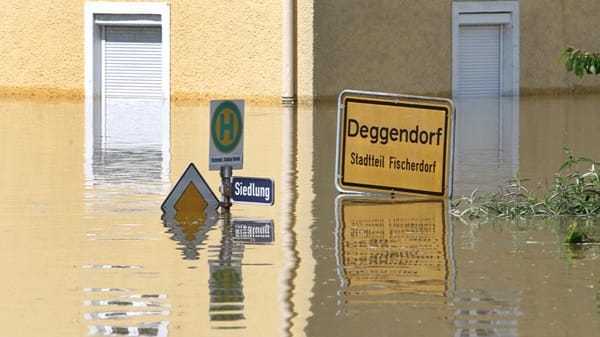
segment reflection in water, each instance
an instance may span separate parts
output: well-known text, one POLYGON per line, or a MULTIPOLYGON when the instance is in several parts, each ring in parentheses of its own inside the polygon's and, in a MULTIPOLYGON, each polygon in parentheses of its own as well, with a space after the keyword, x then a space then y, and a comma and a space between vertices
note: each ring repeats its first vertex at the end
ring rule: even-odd
POLYGON ((89 241, 150 241, 157 240, 157 238, 149 237, 148 232, 141 230, 142 224, 129 224, 117 224, 113 226, 101 226, 90 229, 86 236, 89 241))
POLYGON ((159 302, 149 301, 130 301, 119 299, 115 299, 113 300, 100 300, 86 301, 84 305, 93 306, 118 306, 139 307, 160 307, 169 306, 159 302))
POLYGON ((280 273, 280 280, 279 285, 282 289, 283 298, 281 299, 283 322, 280 335, 288 337, 293 335, 293 330, 302 331, 305 324, 303 313, 299 313, 298 307, 311 296, 312 292, 306 291, 299 294, 299 288, 298 271, 300 267, 300 260, 298 248, 298 226, 300 222, 296 215, 298 196, 298 160, 299 146, 298 135, 299 111, 296 105, 284 104, 282 114, 282 126, 281 130, 282 146, 281 181, 278 185, 285 188, 279 199, 281 205, 281 225, 283 233, 281 241, 285 254, 285 260, 283 269, 280 273))
POLYGON ((164 154, 161 149, 141 145, 128 148, 109 148, 95 147, 92 159, 90 174, 86 178, 86 197, 88 209, 110 209, 117 212, 133 212, 147 209, 147 204, 156 204, 152 197, 161 197, 167 185, 162 166, 164 154))
MULTIPOLYGON (((165 194, 153 194, 159 181, 154 170, 146 183, 131 175, 132 185, 114 179, 103 189, 112 172, 127 175, 99 157, 97 170, 83 171, 80 103, 0 104, 1 174, 0 250, 2 254, 3 330, 7 336, 29 336, 39 326, 47 336, 114 335, 212 336, 396 336, 400 333, 409 336, 595 336, 600 329, 600 299, 598 293, 599 248, 596 244, 575 252, 562 245, 560 227, 554 219, 525 226, 504 222, 465 224, 455 220, 446 231, 450 241, 441 260, 446 260, 449 275, 440 274, 440 263, 415 258, 432 255, 426 245, 409 225, 398 231, 401 239, 389 236, 386 242, 365 240, 366 235, 392 235, 392 226, 366 226, 367 221, 340 224, 334 237, 337 192, 333 186, 335 108, 319 110, 297 118, 298 132, 280 128, 282 114, 260 109, 247 115, 249 130, 260 130, 248 139, 248 173, 265 172, 277 180, 277 204, 269 209, 242 205, 235 211, 246 217, 257 214, 276 221, 274 244, 236 247, 235 236, 228 251, 221 252, 221 225, 214 225, 203 240, 201 232, 211 226, 201 222, 171 227, 160 221, 159 206, 165 194), (245 327, 245 329, 212 331, 211 327, 245 327), (191 232, 189 248, 181 242, 191 232), (412 271, 412 280, 399 272, 412 271), (454 276, 453 253, 458 266, 454 276), (219 261, 230 252, 232 258, 219 261), (186 260, 196 255, 200 260, 186 260)), ((550 176, 563 159, 560 149, 567 145, 582 155, 594 157, 597 152, 600 96, 573 97, 531 98, 521 107, 520 162, 533 174, 550 176)), ((199 131, 204 122, 194 107, 172 119, 178 121, 173 168, 182 169, 193 156, 205 158, 207 131, 199 131)), ((496 165, 499 151, 493 145, 490 153, 465 152, 456 166, 461 180, 455 187, 470 191, 473 184, 490 175, 490 185, 506 177, 493 177, 496 165)), ((396 204, 395 216, 413 213, 396 204)), ((374 205, 370 215, 386 214, 374 205)), ((426 231, 437 238, 440 233, 434 229, 426 231)), ((490 132, 479 136, 498 137, 490 132)), ((97 150, 109 153, 114 147, 97 150)))
POLYGON ((94 152, 92 167, 92 172, 94 179, 91 181, 92 187, 101 187, 109 189, 133 187, 143 187, 142 193, 158 193, 162 191, 155 187, 161 187, 161 184, 156 185, 152 182, 160 182, 162 178, 162 170, 160 164, 163 159, 163 154, 160 148, 145 146, 140 146, 132 148, 96 148, 94 152))
POLYGON ((598 291, 596 295, 596 304, 598 311, 599 315, 600 313, 600 291, 598 291))
POLYGON ((102 265, 97 264, 95 265, 83 265, 82 268, 85 269, 138 269, 142 268, 141 266, 125 265, 106 265, 108 264, 102 265))
POLYGON ((158 315, 163 316, 167 316, 171 313, 168 311, 138 311, 134 312, 120 311, 107 311, 103 312, 86 313, 83 317, 87 320, 120 320, 125 319, 142 316, 156 316, 158 315))
POLYGON ((155 322, 153 323, 145 323, 134 326, 104 326, 100 325, 98 326, 90 326, 88 334, 92 336, 151 336, 164 337, 168 336, 168 322, 155 322))
MULTIPOLYGON (((135 229, 146 224, 132 225, 134 214, 144 214, 153 209, 166 190, 169 180, 169 142, 168 105, 167 101, 115 100, 98 110, 89 97, 86 103, 85 134, 85 177, 84 208, 88 219, 100 218, 103 223, 87 230, 87 240, 107 243, 123 241, 151 242, 150 233, 135 229), (117 224, 109 222, 108 213, 124 214, 125 218, 115 220, 117 224)), ((90 310, 83 315, 90 323, 87 330, 90 336, 167 336, 169 321, 160 319, 170 315, 170 304, 165 303, 166 294, 134 294, 131 289, 115 288, 86 288, 86 293, 92 297, 83 303, 90 310), (116 292, 128 292, 117 297, 116 292)), ((118 270, 141 269, 137 264, 85 264, 82 269, 104 270, 115 274, 118 270)), ((135 275, 151 275, 149 273, 135 275)))
POLYGON ((522 291, 518 290, 498 290, 494 291, 488 290, 470 289, 468 290, 460 290, 455 293, 453 300, 457 308, 454 314, 454 324, 456 328, 456 337, 515 337, 519 336, 518 329, 518 318, 523 315, 520 307, 522 299, 522 291))
POLYGON ((178 242, 184 259, 194 260, 199 258, 199 251, 207 237, 209 230, 210 232, 217 221, 217 217, 206 217, 203 213, 201 214, 192 215, 188 213, 183 214, 179 212, 175 216, 163 215, 163 222, 165 227, 168 228, 168 233, 172 234, 171 239, 178 242))
POLYGON ((237 243, 233 240, 233 232, 228 214, 223 222, 222 235, 220 246, 214 247, 209 247, 209 252, 213 253, 212 258, 209 258, 209 262, 210 278, 209 282, 210 304, 209 313, 211 322, 219 322, 224 324, 215 325, 214 328, 225 329, 236 329, 245 328, 245 326, 235 322, 240 321, 245 319, 243 311, 244 305, 244 299, 242 269, 242 261, 244 250, 244 245, 237 243))
POLYGON ((124 294, 118 295, 114 293, 132 292, 132 289, 114 288, 87 288, 83 290, 92 297, 96 293, 105 296, 111 296, 111 299, 97 299, 84 301, 84 305, 92 311, 84 313, 84 318, 89 321, 100 321, 105 322, 118 321, 118 324, 100 324, 88 326, 88 334, 92 336, 158 336, 163 337, 168 336, 168 321, 148 322, 137 323, 136 320, 140 318, 145 319, 156 319, 156 317, 167 316, 171 314, 169 310, 145 310, 141 308, 171 308, 170 304, 163 302, 168 297, 164 294, 124 294))
POLYGON ((455 196, 471 193, 474 189, 495 190, 498 186, 514 176, 519 170, 519 97, 484 97, 482 98, 456 98, 454 102, 456 109, 455 142, 454 164, 455 196))
POLYGON ((353 197, 341 197, 337 199, 338 205, 337 225, 338 253, 338 269, 342 284, 341 303, 346 304, 384 304, 427 301, 437 297, 446 297, 450 279, 451 258, 448 242, 450 238, 448 234, 447 209, 443 201, 402 202, 391 199, 372 199, 353 197), (428 295, 423 298, 408 297, 404 295, 428 295))
MULTIPOLYGON (((218 329, 242 329, 246 327, 235 322, 245 320, 244 311, 244 299, 242 269, 242 263, 244 248, 244 241, 251 243, 255 241, 244 238, 240 242, 235 236, 229 213, 221 217, 222 222, 221 231, 222 235, 220 245, 208 246, 209 282, 209 295, 210 299, 209 314, 210 321, 220 323, 212 327, 218 329)), ((172 235, 171 239, 178 242, 181 247, 183 259, 195 260, 200 258, 199 250, 205 249, 205 241, 216 223, 219 219, 215 217, 206 217, 203 212, 194 213, 186 212, 179 212, 173 215, 163 214, 163 221, 165 226, 172 235)))
POLYGON ((148 200, 152 195, 161 196, 166 191, 169 181, 170 144, 168 122, 169 110, 167 101, 121 99, 112 101, 103 108, 94 107, 89 97, 86 107, 86 124, 86 161, 85 166, 86 188, 86 205, 89 209, 96 208, 109 209, 119 212, 131 212, 140 211, 146 207, 145 203, 154 202, 148 200))

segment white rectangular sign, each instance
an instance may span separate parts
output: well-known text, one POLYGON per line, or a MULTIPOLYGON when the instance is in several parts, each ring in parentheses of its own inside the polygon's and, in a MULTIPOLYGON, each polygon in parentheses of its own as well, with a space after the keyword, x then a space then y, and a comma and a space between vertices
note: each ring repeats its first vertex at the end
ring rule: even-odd
POLYGON ((241 169, 243 166, 243 134, 244 100, 214 100, 210 102, 210 127, 209 170, 218 170, 223 166, 230 166, 234 169, 241 169))

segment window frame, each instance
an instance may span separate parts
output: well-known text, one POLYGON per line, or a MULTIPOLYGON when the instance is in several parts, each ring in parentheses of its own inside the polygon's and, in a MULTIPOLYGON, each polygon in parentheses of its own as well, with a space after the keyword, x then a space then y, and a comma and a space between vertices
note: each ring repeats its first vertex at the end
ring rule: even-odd
POLYGON ((453 2, 452 11, 452 95, 456 96, 458 92, 458 78, 459 62, 458 64, 459 28, 462 25, 501 25, 503 33, 501 42, 504 50, 502 62, 503 68, 501 76, 501 94, 504 96, 519 96, 519 76, 520 72, 519 63, 519 5, 517 1, 475 1, 473 2, 453 2))
POLYGON ((128 26, 160 26, 162 39, 162 84, 163 102, 161 112, 161 126, 163 161, 162 165, 163 179, 168 180, 170 157, 170 52, 171 45, 170 40, 170 4, 166 2, 106 2, 86 1, 84 7, 84 67, 85 107, 85 177, 92 177, 92 165, 95 146, 102 145, 97 143, 105 130, 103 125, 104 119, 102 88, 102 41, 103 26, 112 24, 128 26), (131 21, 120 21, 116 19, 112 22, 96 22, 96 16, 117 16, 130 16, 140 15, 139 19, 131 21), (145 15, 160 15, 160 21, 146 20, 145 15))

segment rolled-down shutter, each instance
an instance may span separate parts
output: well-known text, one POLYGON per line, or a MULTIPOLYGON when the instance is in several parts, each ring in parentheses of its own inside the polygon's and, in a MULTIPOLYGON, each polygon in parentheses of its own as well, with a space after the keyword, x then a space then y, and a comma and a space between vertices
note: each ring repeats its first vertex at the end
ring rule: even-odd
POLYGON ((160 147, 162 143, 162 107, 165 102, 165 95, 162 91, 161 27, 149 26, 117 26, 107 25, 105 29, 105 42, 103 59, 104 67, 104 86, 103 90, 105 102, 105 127, 106 147, 133 147, 138 148, 142 145, 160 147))
POLYGON ((104 63, 105 77, 104 95, 107 99, 114 98, 163 99, 162 83, 161 27, 140 27, 106 26, 104 63))
POLYGON ((458 96, 465 97, 488 96, 496 96, 501 94, 501 25, 462 25, 459 29, 458 78, 458 96))

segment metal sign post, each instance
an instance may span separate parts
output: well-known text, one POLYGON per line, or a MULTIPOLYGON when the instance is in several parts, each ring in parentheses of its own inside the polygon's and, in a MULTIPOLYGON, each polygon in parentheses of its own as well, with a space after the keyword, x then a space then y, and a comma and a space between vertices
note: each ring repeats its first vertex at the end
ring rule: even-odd
POLYGON ((244 100, 214 100, 210 102, 210 129, 209 152, 209 170, 220 170, 222 199, 220 205, 226 213, 230 213, 231 203, 231 181, 233 169, 241 169, 243 166, 243 130, 244 100))
POLYGON ((212 100, 210 104, 210 128, 209 151, 209 170, 220 170, 222 200, 220 204, 224 212, 229 213, 233 201, 244 203, 274 205, 274 180, 262 178, 251 178, 233 177, 231 172, 235 169, 242 169, 243 165, 244 100, 212 100))
POLYGON ((231 201, 231 194, 232 196, 231 190, 232 166, 222 166, 220 169, 220 175, 222 183, 221 189, 222 197, 222 201, 219 205, 223 208, 224 212, 229 213, 232 204, 231 201))

